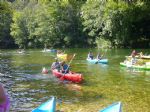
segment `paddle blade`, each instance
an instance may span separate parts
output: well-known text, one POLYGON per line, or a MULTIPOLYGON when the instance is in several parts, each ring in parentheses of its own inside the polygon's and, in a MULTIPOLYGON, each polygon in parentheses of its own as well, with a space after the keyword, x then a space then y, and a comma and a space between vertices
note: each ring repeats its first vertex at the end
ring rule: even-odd
POLYGON ((46 102, 42 104, 38 107, 31 112, 55 112, 56 108, 56 101, 55 97, 52 97, 51 99, 46 102))

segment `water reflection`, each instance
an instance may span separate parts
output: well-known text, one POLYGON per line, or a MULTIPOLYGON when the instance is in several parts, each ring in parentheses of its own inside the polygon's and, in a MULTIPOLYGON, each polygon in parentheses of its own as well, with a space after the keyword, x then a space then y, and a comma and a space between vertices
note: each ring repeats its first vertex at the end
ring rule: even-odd
MULTIPOLYGON (((77 54, 75 58, 71 64, 71 70, 83 74, 84 80, 82 84, 75 84, 68 82, 60 82, 60 80, 54 77, 50 72, 45 75, 41 74, 41 70, 44 66, 50 69, 50 65, 54 60, 55 54, 47 53, 42 53, 41 50, 28 50, 26 53, 28 54, 18 54, 13 50, 0 51, 0 81, 5 84, 5 88, 7 89, 11 99, 11 112, 28 112, 39 105, 47 100, 52 96, 56 96, 57 98, 58 106, 57 110, 62 111, 68 112, 71 110, 72 112, 81 111, 79 112, 95 111, 115 101, 119 100, 123 102, 124 106, 124 110, 130 112, 141 110, 141 107, 145 112, 149 110, 149 106, 144 106, 149 104, 150 98, 149 92, 150 92, 149 86, 150 86, 150 71, 138 71, 122 68, 120 67, 119 63, 123 60, 125 55, 128 55, 129 50, 108 50, 105 57, 109 59, 109 64, 91 64, 87 63, 86 58, 88 50, 82 49, 73 49, 69 50, 66 50, 66 53, 72 53, 76 52, 77 54)), ((92 50, 96 54, 98 50, 92 50)))

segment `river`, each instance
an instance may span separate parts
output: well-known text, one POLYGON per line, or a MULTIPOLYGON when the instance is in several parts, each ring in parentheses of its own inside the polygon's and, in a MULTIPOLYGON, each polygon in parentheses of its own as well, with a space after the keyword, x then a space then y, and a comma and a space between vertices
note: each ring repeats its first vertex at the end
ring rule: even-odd
MULTIPOLYGON (((125 59, 125 56, 130 54, 131 50, 127 49, 112 49, 102 51, 105 57, 109 59, 109 64, 91 64, 86 61, 86 57, 89 50, 93 50, 95 57, 99 50, 97 49, 66 49, 65 52, 69 54, 77 53, 77 54, 71 64, 71 70, 77 72, 82 73, 84 77, 84 81, 80 84, 62 83, 50 73, 46 75, 41 74, 42 67, 50 68, 50 66, 56 57, 56 53, 44 53, 39 49, 30 49, 32 50, 27 50, 25 54, 19 54, 14 50, 0 50, 0 80, 4 85, 10 97, 11 103, 11 108, 10 112, 29 112, 36 107, 47 100, 52 96, 55 96, 57 99, 57 106, 56 110, 59 110, 59 112, 97 112, 107 106, 114 102, 120 101, 122 102, 123 110, 125 112, 150 112, 150 71, 133 70, 120 67, 119 63, 125 59)), ((145 53, 149 53, 150 49, 138 50, 138 51, 142 51, 145 53)))

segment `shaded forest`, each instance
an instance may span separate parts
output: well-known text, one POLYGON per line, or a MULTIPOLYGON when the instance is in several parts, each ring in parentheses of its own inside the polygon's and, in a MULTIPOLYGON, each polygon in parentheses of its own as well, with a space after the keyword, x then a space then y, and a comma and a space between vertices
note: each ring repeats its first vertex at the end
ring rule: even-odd
POLYGON ((147 0, 1 0, 0 5, 0 48, 33 48, 54 47, 58 48, 65 47, 96 47, 102 48, 106 47, 113 48, 150 48, 150 2, 147 0))

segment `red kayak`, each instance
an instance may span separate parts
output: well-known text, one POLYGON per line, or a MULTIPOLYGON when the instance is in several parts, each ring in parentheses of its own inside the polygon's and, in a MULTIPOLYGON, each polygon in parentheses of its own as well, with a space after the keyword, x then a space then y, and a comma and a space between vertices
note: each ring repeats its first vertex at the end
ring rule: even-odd
POLYGON ((55 68, 53 71, 52 69, 52 74, 56 77, 61 79, 62 80, 66 80, 71 81, 76 83, 80 83, 83 79, 82 74, 77 73, 73 72, 70 72, 66 74, 64 74, 60 72, 58 72, 55 68))

